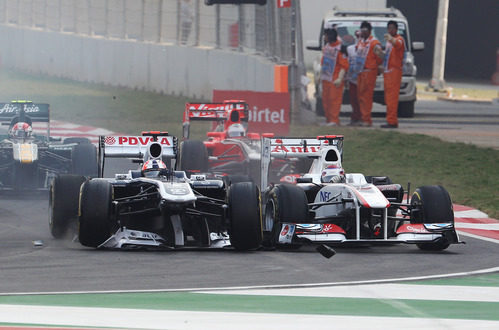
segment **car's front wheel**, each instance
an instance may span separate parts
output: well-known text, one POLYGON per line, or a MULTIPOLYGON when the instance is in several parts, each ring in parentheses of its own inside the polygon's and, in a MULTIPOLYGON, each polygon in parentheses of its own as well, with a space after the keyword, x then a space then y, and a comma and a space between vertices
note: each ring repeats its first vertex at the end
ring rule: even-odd
POLYGON ((106 241, 111 235, 111 223, 112 193, 112 185, 108 182, 104 180, 89 180, 81 187, 80 204, 79 227, 79 240, 82 245, 92 247, 97 247, 106 241))
POLYGON ((230 223, 229 232, 231 244, 236 250, 244 250, 255 249, 259 247, 262 241, 262 228, 261 221, 260 198, 258 187, 253 182, 241 182, 234 183, 230 186, 228 194, 229 213, 230 223))
POLYGON ((279 244, 279 236, 280 238, 283 223, 306 223, 308 220, 308 201, 305 192, 301 188, 294 185, 286 184, 278 184, 270 192, 267 198, 267 202, 265 212, 265 227, 268 231, 266 237, 265 246, 276 246, 292 248, 296 248, 300 245, 292 244, 279 244))
MULTIPOLYGON (((452 201, 449 194, 446 189, 441 186, 435 185, 430 186, 424 186, 417 188, 412 196, 411 201, 412 214, 411 223, 450 223, 454 224, 454 217, 452 201)), ((450 244, 445 237, 435 242, 429 243, 418 243, 417 245, 421 250, 434 251, 439 251, 448 248, 450 244)))
POLYGON ((55 238, 62 238, 68 229, 71 220, 76 220, 78 215, 78 205, 80 188, 83 182, 85 182, 85 177, 73 175, 59 175, 54 178, 50 185, 49 200, 49 226, 51 234, 55 238))

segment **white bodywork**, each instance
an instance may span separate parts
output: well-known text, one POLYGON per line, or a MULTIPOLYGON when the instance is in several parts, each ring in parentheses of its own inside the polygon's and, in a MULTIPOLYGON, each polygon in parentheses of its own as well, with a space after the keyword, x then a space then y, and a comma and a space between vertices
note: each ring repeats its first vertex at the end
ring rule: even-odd
MULTIPOLYGON (((315 222, 307 224, 301 223, 281 223, 280 234, 278 240, 279 244, 292 244, 293 236, 313 242, 320 243, 367 242, 382 241, 397 243, 431 242, 444 236, 440 233, 431 232, 430 230, 441 229, 453 229, 453 225, 446 223, 404 225, 400 226, 395 237, 388 238, 388 208, 392 205, 378 187, 367 182, 364 175, 360 173, 349 173, 344 175, 343 182, 323 182, 323 174, 329 167, 339 171, 343 169, 341 164, 342 144, 336 144, 319 139, 298 138, 276 139, 264 138, 262 152, 262 188, 266 182, 266 178, 271 157, 279 158, 296 157, 312 157, 314 160, 308 173, 304 174, 302 178, 312 180, 304 183, 297 182, 297 186, 314 184, 321 186, 309 208, 315 212, 315 222), (384 230, 380 238, 370 239, 361 239, 361 219, 360 208, 378 209, 384 230), (349 210, 355 210, 355 239, 348 239, 344 230, 338 226, 327 222, 330 218, 349 210), (336 152, 336 157, 330 155, 336 152), (306 143, 307 149, 303 148, 306 143)), ((406 219, 400 218, 396 221, 403 223, 406 219)))
MULTIPOLYGON (((174 136, 158 136, 155 142, 151 136, 123 136, 117 137, 107 136, 100 139, 104 157, 129 158, 158 159, 168 158, 175 161, 176 153, 174 136), (152 143, 161 145, 161 149, 156 145, 159 154, 154 157, 150 154, 150 147, 152 143)), ((190 184, 196 182, 200 183, 206 181, 205 175, 193 175, 189 179, 184 171, 171 171, 169 176, 147 177, 134 177, 134 171, 131 170, 124 174, 116 174, 114 178, 102 179, 118 185, 126 185, 136 182, 145 182, 155 186, 164 203, 175 204, 182 204, 188 207, 195 205, 197 198, 190 184)), ((162 248, 166 241, 162 236, 155 233, 129 229, 125 227, 121 227, 108 239, 98 247, 103 248, 112 248, 119 249, 123 248, 150 247, 162 248)), ((175 238, 175 246, 185 246, 185 241, 181 218, 180 214, 172 214, 170 218, 175 238)), ((210 248, 222 248, 231 245, 228 233, 209 233, 210 248)), ((173 163, 167 166, 173 169, 173 163)))

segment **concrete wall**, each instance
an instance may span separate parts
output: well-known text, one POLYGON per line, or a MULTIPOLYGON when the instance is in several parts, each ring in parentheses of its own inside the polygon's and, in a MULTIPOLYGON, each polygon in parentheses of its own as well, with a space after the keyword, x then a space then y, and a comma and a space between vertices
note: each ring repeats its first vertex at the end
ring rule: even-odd
POLYGON ((230 51, 179 46, 123 40, 113 40, 96 37, 87 37, 78 35, 17 28, 1 25, 0 30, 0 54, 3 66, 23 71, 67 78, 79 81, 119 86, 176 95, 183 95, 196 98, 211 99, 213 89, 274 91, 274 63, 262 57, 230 51))

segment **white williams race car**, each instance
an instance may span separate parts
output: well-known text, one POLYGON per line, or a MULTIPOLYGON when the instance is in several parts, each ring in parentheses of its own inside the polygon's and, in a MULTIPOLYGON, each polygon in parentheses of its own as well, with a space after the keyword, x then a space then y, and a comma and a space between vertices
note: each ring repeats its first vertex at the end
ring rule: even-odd
POLYGON ((126 248, 149 247, 173 249, 173 248, 192 247, 221 248, 231 246, 238 250, 258 249, 262 239, 259 191, 256 185, 250 182, 236 183, 229 186, 221 179, 208 179, 203 175, 194 175, 187 179, 185 172, 174 170, 177 154, 177 139, 165 133, 155 132, 147 132, 140 136, 109 136, 100 138, 100 174, 104 172, 104 160, 109 157, 128 158, 141 165, 140 170, 131 170, 123 174, 116 174, 114 178, 101 178, 87 179, 83 177, 65 175, 56 177, 52 184, 49 205, 49 226, 54 237, 62 237, 72 219, 79 218, 78 234, 80 243, 85 246, 100 248, 126 248))
MULTIPOLYGON (((263 194, 263 202, 265 206, 264 229, 266 236, 266 244, 272 246, 298 246, 305 243, 315 243, 328 245, 354 243, 381 244, 392 243, 412 243, 424 250, 442 250, 455 243, 461 243, 455 230, 452 202, 448 193, 442 186, 423 186, 416 189, 409 202, 403 203, 404 190, 401 185, 392 183, 388 177, 367 177, 359 173, 345 173, 342 166, 343 136, 321 136, 316 139, 304 138, 267 138, 263 140, 262 167, 262 178, 265 178, 266 170, 271 159, 294 157, 309 157, 314 159, 309 172, 297 180, 297 185, 281 184, 269 186, 263 194)), ((262 187, 267 184, 263 180, 262 187)))

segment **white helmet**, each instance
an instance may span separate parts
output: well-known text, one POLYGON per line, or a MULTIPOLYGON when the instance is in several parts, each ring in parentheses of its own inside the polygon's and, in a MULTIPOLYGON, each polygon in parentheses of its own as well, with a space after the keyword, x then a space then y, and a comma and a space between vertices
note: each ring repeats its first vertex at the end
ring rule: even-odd
POLYGON ((142 167, 142 172, 143 176, 148 177, 155 177, 159 176, 161 170, 167 168, 165 163, 162 161, 158 159, 152 159, 154 160, 149 160, 144 163, 142 167))
POLYGON ((10 131, 10 135, 17 138, 26 138, 31 136, 32 132, 32 128, 28 123, 24 122, 16 122, 10 131))
POLYGON ((324 183, 344 183, 345 181, 345 174, 343 168, 337 165, 330 165, 323 169, 323 170, 321 174, 321 182, 324 183))
POLYGON ((243 125, 236 123, 229 126, 227 131, 228 137, 236 137, 245 136, 245 130, 243 126, 243 125))

